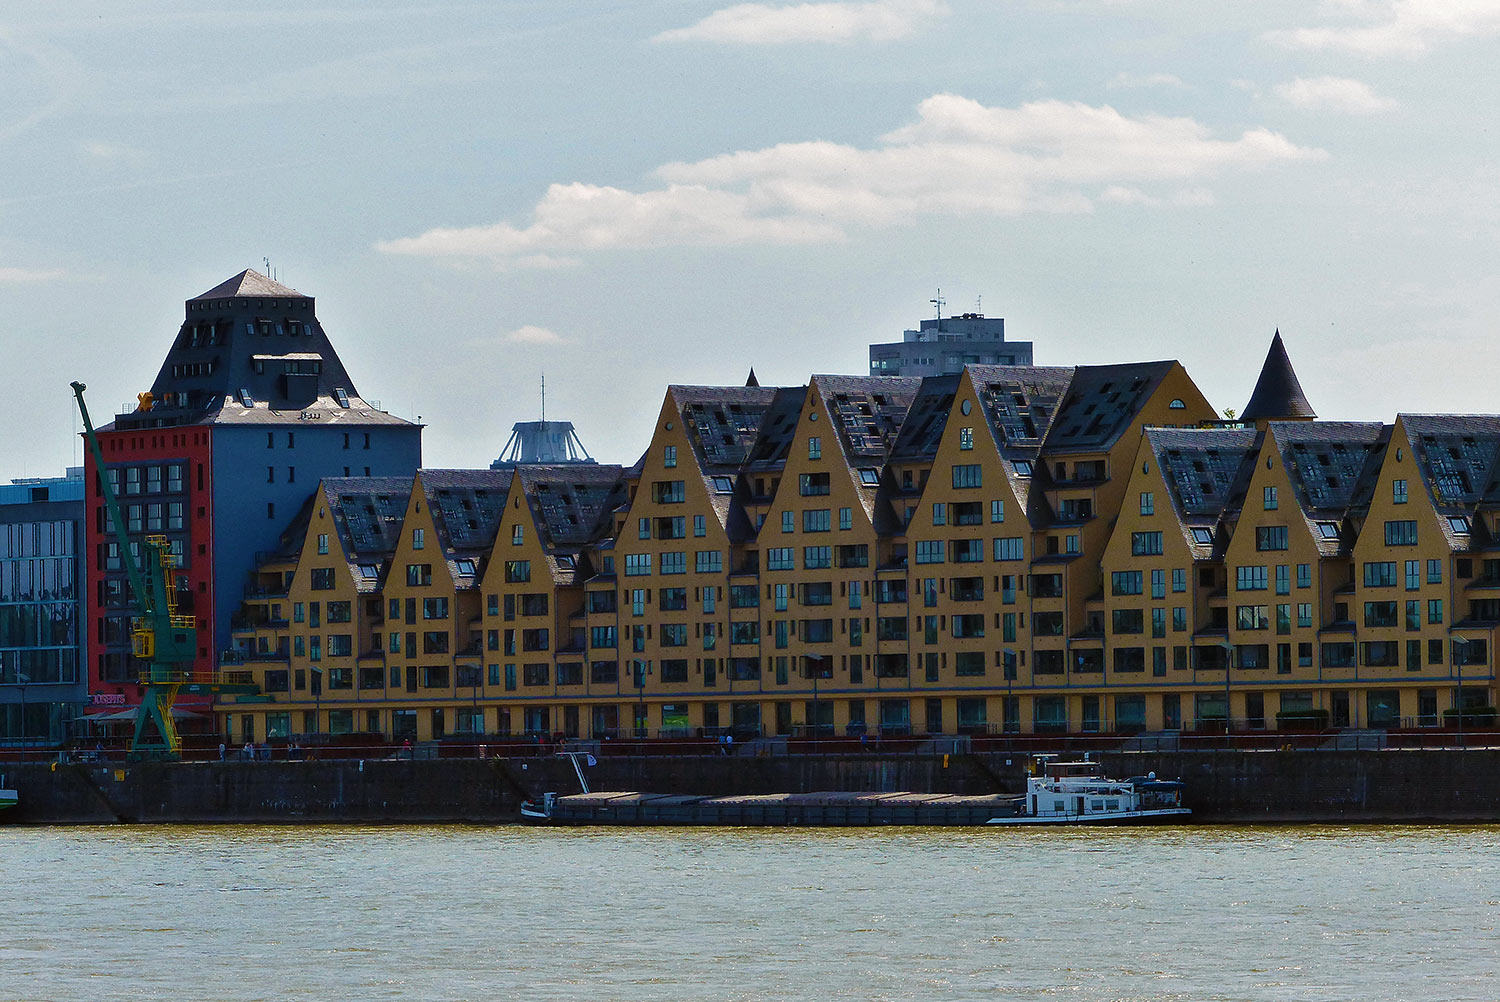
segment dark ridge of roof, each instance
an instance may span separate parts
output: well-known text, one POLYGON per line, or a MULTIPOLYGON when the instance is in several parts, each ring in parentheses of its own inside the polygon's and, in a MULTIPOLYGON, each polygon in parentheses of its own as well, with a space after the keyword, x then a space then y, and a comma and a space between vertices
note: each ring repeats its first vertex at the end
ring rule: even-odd
POLYGON ((1240 421, 1249 422, 1295 418, 1315 418, 1316 414, 1304 394, 1286 351, 1281 335, 1277 328, 1250 399, 1239 417, 1240 421))
POLYGON ((1076 367, 1064 398, 1043 441, 1043 449, 1048 452, 1101 451, 1111 447, 1135 418, 1150 395, 1160 384, 1175 363, 1171 361, 1145 362, 1076 367))
POLYGON ((1377 422, 1290 422, 1271 422, 1268 428, 1275 437, 1284 467, 1295 488, 1299 507, 1316 521, 1328 521, 1341 518, 1352 508, 1368 502, 1390 434, 1390 427, 1377 422))
POLYGON ((889 459, 916 459, 931 458, 937 451, 961 377, 955 374, 923 377, 915 399, 908 409, 889 459))
POLYGON ((668 390, 681 414, 685 431, 693 443, 701 468, 741 467, 754 446, 762 420, 776 393, 776 388, 749 387, 717 387, 672 385, 668 390))
POLYGON ((1047 434, 1074 374, 1073 367, 1000 366, 972 365, 966 367, 975 386, 996 444, 1004 455, 1032 457, 1047 434))
POLYGON ((785 387, 778 390, 761 422, 757 439, 747 459, 749 464, 778 463, 784 462, 789 451, 807 393, 807 385, 795 387, 785 387))
POLYGON ((490 470, 424 470, 420 475, 430 514, 439 537, 438 542, 444 553, 454 552, 483 553, 491 548, 502 516, 513 472, 490 470))
POLYGON ((573 551, 612 531, 614 511, 626 500, 627 492, 624 467, 614 465, 583 466, 565 464, 545 466, 519 466, 514 473, 519 477, 544 547, 548 552, 573 551))
POLYGON ((346 478, 326 478, 322 483, 322 490, 330 506, 330 514, 347 554, 356 562, 372 562, 394 551, 397 545, 413 483, 412 477, 350 477, 346 478))
POLYGON ((311 298, 252 269, 247 269, 203 293, 187 301, 194 302, 207 300, 249 296, 264 297, 268 296, 286 298, 311 298))
POLYGON ((272 561, 296 561, 305 543, 314 505, 319 499, 319 494, 315 490, 303 503, 297 512, 279 534, 276 548, 268 560, 257 557, 256 562, 258 566, 272 561))
POLYGON ((819 387, 826 407, 837 427, 846 457, 851 459, 883 460, 890 452, 923 381, 918 377, 819 375, 813 377, 819 387))

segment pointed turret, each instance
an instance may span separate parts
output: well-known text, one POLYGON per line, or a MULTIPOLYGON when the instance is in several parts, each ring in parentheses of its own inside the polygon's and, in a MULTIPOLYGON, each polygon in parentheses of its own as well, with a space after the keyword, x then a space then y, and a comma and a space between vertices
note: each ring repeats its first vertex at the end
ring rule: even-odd
POLYGON ((760 385, 753 368, 753 366, 750 370, 745 386, 748 387, 759 387, 760 385))
POLYGON ((1269 421, 1284 420, 1312 420, 1317 416, 1306 398, 1285 349, 1282 337, 1277 329, 1251 397, 1238 419, 1262 427, 1269 421))

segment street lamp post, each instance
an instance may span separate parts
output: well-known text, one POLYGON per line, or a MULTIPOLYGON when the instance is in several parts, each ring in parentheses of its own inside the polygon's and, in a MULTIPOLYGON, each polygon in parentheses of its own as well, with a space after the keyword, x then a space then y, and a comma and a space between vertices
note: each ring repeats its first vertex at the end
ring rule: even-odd
POLYGON ((1457 739, 1459 747, 1465 747, 1465 742, 1463 730, 1464 707, 1463 702, 1462 671, 1469 639, 1461 637, 1454 637, 1450 640, 1453 651, 1453 659, 1456 670, 1457 682, 1455 698, 1455 721, 1457 729, 1457 739))

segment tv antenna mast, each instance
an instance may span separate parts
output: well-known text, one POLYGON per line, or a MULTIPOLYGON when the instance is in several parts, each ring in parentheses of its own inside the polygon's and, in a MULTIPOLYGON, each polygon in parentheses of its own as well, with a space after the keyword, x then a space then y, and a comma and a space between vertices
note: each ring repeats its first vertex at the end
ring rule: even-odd
POLYGON ((941 332, 942 307, 946 304, 946 300, 942 297, 940 288, 938 288, 936 297, 928 301, 935 307, 936 311, 937 331, 941 332))

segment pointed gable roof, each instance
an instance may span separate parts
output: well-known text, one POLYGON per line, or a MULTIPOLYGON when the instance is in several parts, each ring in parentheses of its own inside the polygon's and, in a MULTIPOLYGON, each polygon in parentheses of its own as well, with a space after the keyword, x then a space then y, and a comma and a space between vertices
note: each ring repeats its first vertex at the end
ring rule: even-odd
POLYGON ((894 447, 908 412, 922 384, 919 377, 818 375, 813 376, 851 467, 863 459, 863 465, 884 461, 894 447))
POLYGON ((1177 363, 1172 361, 1150 361, 1146 362, 1080 366, 1076 367, 1043 443, 1044 450, 1050 454, 1105 451, 1112 448, 1177 363))
POLYGON ((192 302, 248 296, 292 298, 310 298, 252 269, 247 269, 187 302, 192 302))
POLYGON ((705 473, 715 470, 737 470, 746 460, 758 437, 761 423, 777 392, 775 388, 674 385, 668 387, 669 396, 682 418, 684 432, 692 443, 694 450, 705 473))
POLYGON ((1241 508, 1259 453, 1260 433, 1249 429, 1174 429, 1150 428, 1145 431, 1146 447, 1151 451, 1187 544, 1198 559, 1210 558, 1226 539, 1217 529, 1225 516, 1241 508), (1195 530, 1206 531, 1207 535, 1201 539, 1195 530))
POLYGON ((514 475, 520 479, 541 544, 550 555, 572 553, 612 532, 614 512, 626 501, 627 491, 624 468, 616 465, 586 465, 559 464, 542 466, 524 465, 516 468, 514 475))
POLYGON ((908 409, 889 457, 893 460, 919 460, 930 459, 935 455, 949 416, 961 379, 960 375, 923 376, 917 395, 908 409))
POLYGON ((1246 422, 1292 419, 1311 419, 1317 416, 1305 396, 1288 357, 1281 335, 1277 329, 1251 397, 1240 416, 1240 420, 1246 422))

